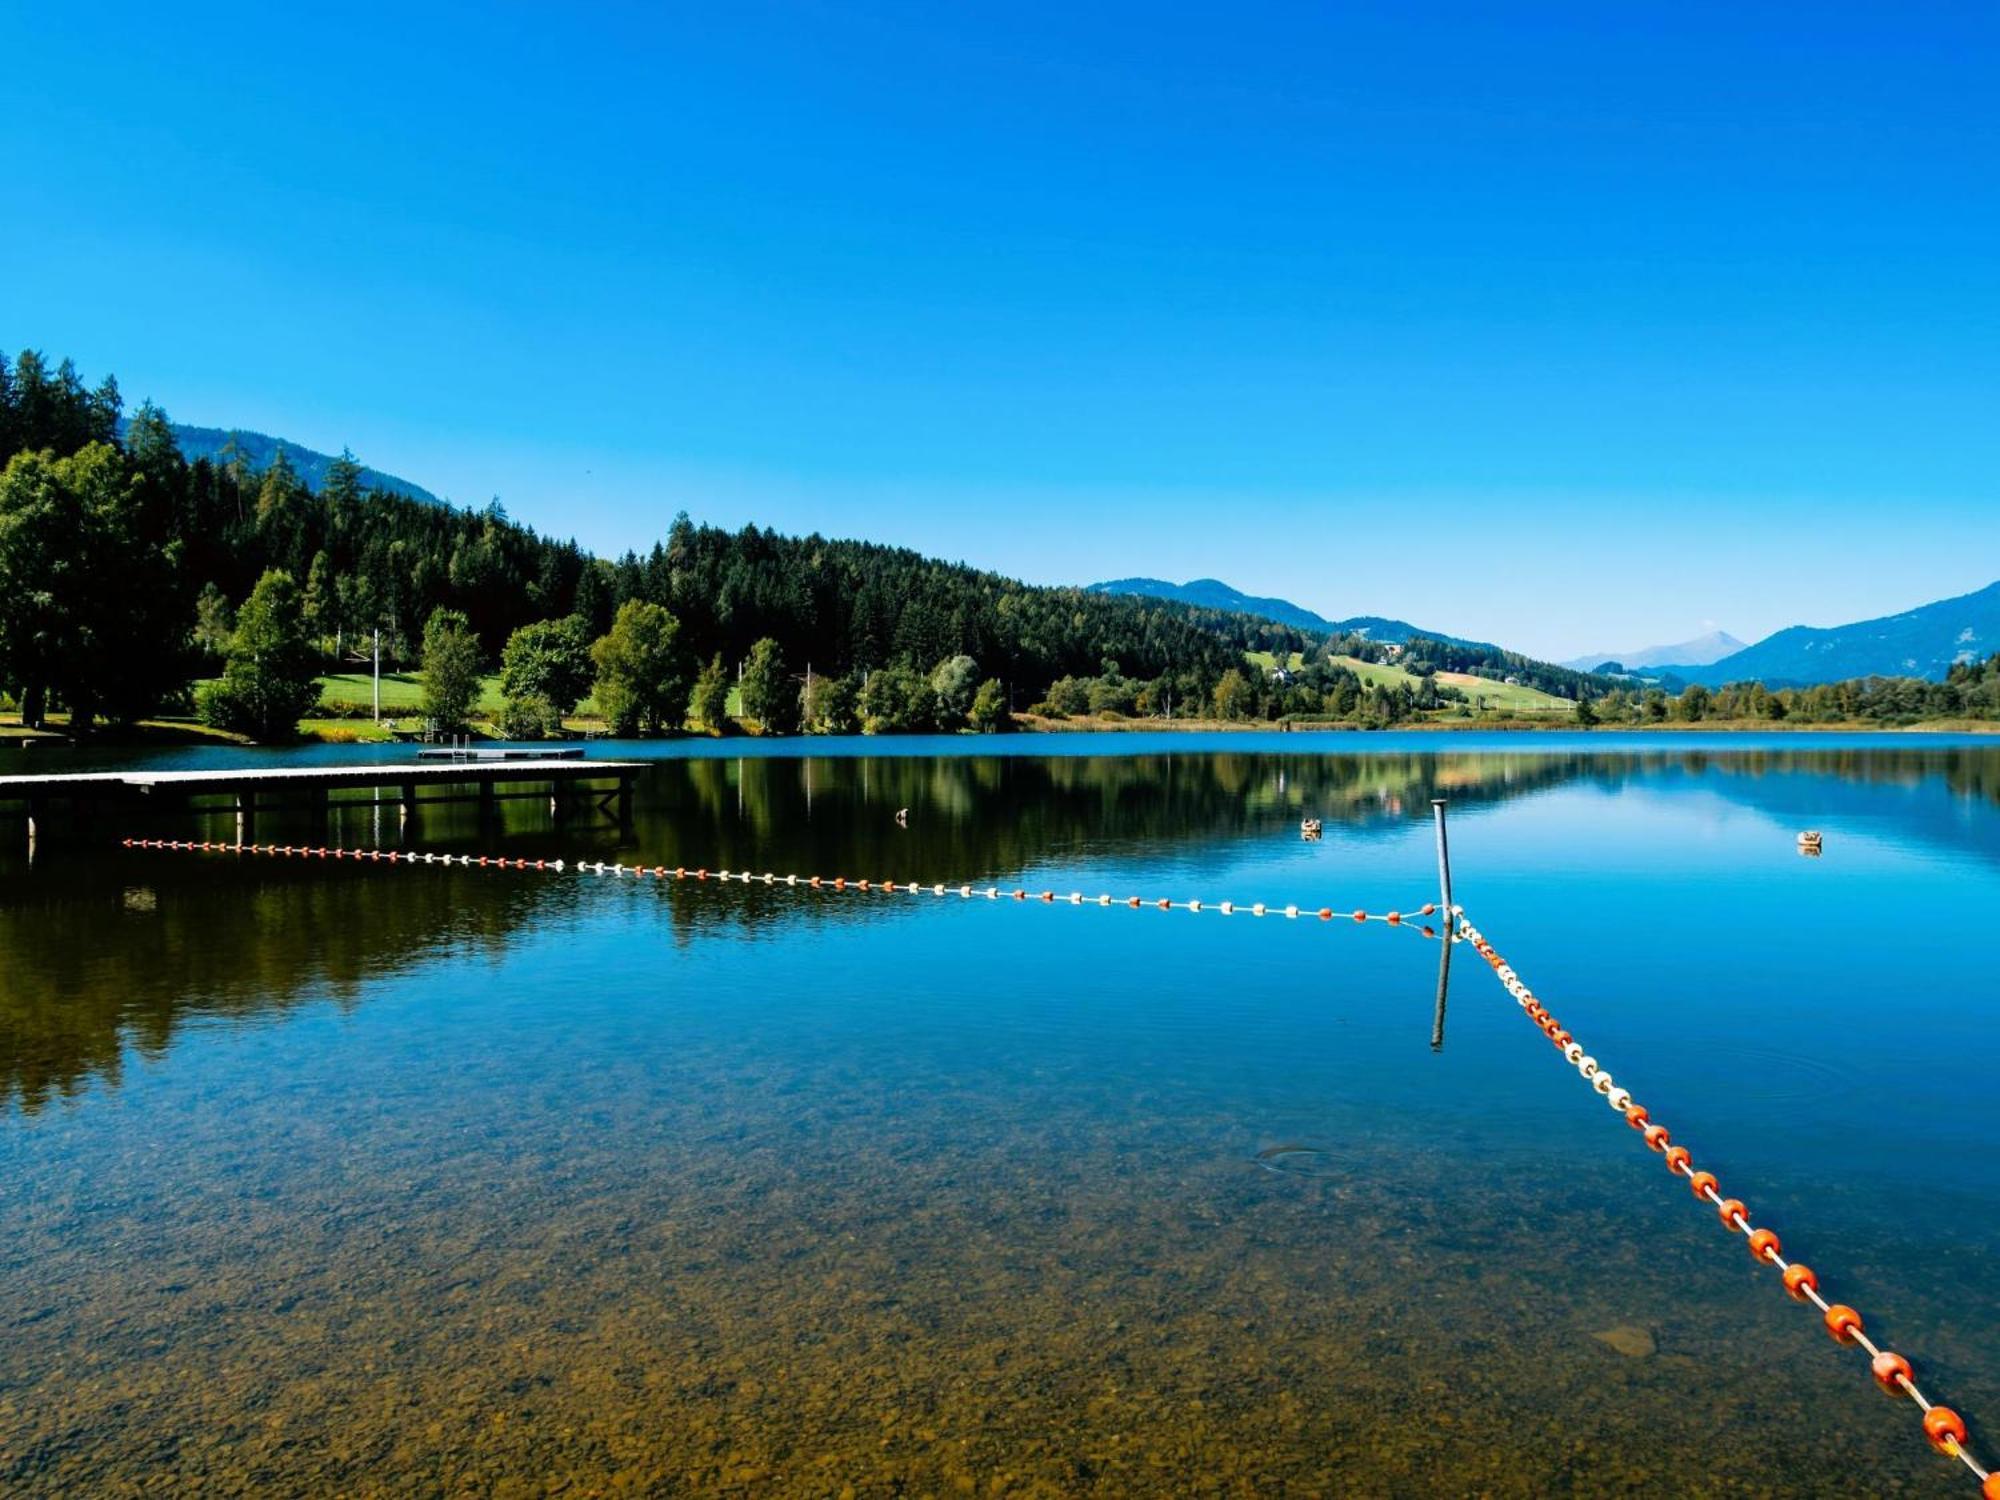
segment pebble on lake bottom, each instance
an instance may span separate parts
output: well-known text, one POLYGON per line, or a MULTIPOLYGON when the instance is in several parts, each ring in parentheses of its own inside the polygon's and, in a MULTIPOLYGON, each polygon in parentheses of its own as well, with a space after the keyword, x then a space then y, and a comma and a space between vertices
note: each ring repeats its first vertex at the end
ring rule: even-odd
POLYGON ((1658 1351, 1655 1338, 1648 1330, 1637 1325, 1623 1324, 1592 1333, 1591 1337, 1605 1344, 1622 1355, 1633 1358, 1646 1358, 1658 1351))

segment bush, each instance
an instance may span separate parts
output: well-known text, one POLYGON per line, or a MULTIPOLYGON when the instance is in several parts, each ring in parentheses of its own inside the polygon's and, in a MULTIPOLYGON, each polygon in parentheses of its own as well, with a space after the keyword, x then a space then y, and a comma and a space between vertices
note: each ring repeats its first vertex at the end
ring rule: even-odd
POLYGON ((198 719, 206 726, 223 729, 233 729, 242 716, 241 705, 226 680, 216 679, 199 683, 195 695, 195 708, 198 719))
POLYGON ((972 729, 984 733, 996 732, 1012 727, 1006 708, 1005 691, 997 679, 989 678, 980 684, 974 695, 968 716, 972 729))
POLYGON ((852 678, 819 676, 812 679, 804 705, 804 721, 809 733, 829 735, 856 734, 860 728, 857 687, 852 678))
POLYGON ((1089 681, 1086 688, 1088 707, 1093 714, 1108 718, 1123 718, 1135 711, 1138 685, 1122 678, 1106 676, 1089 681))
POLYGON ((311 717, 325 719, 372 719, 374 715, 372 702, 341 698, 323 698, 314 707, 311 717))
POLYGON ((904 667, 892 666, 875 670, 869 676, 860 695, 860 708, 865 733, 872 734, 929 732, 937 725, 936 698, 927 679, 904 667))
POLYGON ((1050 685, 1043 705, 1052 717, 1067 717, 1085 714, 1091 709, 1090 692, 1093 679, 1082 679, 1072 676, 1066 676, 1056 680, 1050 685))
POLYGON ((498 718, 498 728, 503 739, 535 742, 561 733, 561 718, 551 701, 541 694, 527 693, 505 699, 498 718))

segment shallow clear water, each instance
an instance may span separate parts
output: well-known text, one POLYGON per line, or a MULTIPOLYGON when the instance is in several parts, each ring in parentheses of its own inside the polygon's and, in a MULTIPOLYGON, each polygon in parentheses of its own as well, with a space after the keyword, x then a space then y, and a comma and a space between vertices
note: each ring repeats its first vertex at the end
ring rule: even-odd
MULTIPOLYGON (((384 1494, 1965 1494, 1974 1487, 1744 1251, 1556 1056, 1466 949, 1455 963, 1443 1050, 1431 1048, 1438 945, 1374 924, 506 873, 44 848, 33 862, 0 850, 0 1489, 21 1493, 384 1494)), ((552 822, 531 802, 483 832, 468 811, 432 809, 400 837, 415 847, 1170 897, 1410 910, 1436 893, 1428 798, 1450 796, 1456 897, 1564 1021, 1713 1170, 2000 1456, 2000 1027, 1989 916, 2000 896, 2000 752, 1932 738, 1286 736, 668 747, 642 782, 635 826, 552 822), (1805 826, 1826 831, 1823 859, 1794 852, 1805 826)), ((394 812, 340 814, 331 838, 396 843, 394 812)))

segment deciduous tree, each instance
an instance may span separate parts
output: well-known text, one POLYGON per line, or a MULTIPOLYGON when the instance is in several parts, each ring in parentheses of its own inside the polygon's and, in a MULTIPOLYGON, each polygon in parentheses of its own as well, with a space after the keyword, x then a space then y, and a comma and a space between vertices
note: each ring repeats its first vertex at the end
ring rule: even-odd
POLYGON ((787 734, 796 728, 798 695, 787 672, 780 647, 775 639, 764 637, 754 643, 745 664, 740 686, 741 708, 746 716, 757 721, 762 733, 787 734))
POLYGON ((688 693, 685 651, 677 618, 662 606, 635 599, 620 605, 609 631, 591 647, 598 674, 596 692, 600 708, 619 733, 658 733, 665 728, 679 728, 679 715, 688 693))
POLYGON ((689 697, 688 718, 699 723, 711 733, 719 735, 727 731, 727 703, 729 691, 728 677, 719 652, 697 675, 689 697))
POLYGON ((481 690, 481 656, 478 640, 463 612, 441 608, 433 612, 425 626, 421 659, 423 711, 439 733, 457 733, 467 729, 481 690))
POLYGON ((501 689, 507 698, 541 697, 559 714, 569 714, 590 691, 595 671, 585 624, 574 616, 558 620, 545 620, 518 628, 509 638, 501 657, 501 689))
POLYGON ((318 660, 303 619, 300 592, 291 575, 280 570, 267 570, 239 611, 222 680, 208 686, 198 700, 204 721, 266 741, 292 737, 300 719, 316 701, 318 660))

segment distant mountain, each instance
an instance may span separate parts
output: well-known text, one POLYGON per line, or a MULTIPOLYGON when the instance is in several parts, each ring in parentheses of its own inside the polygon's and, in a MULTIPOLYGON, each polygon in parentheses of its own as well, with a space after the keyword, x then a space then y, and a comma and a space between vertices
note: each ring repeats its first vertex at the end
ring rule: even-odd
MULTIPOLYGON (((314 490, 319 489, 334 458, 281 438, 239 429, 218 429, 171 423, 171 427, 182 454, 189 461, 204 457, 220 461, 232 443, 253 470, 261 471, 268 466, 282 447, 291 465, 314 490)), ((407 480, 364 466, 361 470, 361 482, 365 487, 398 493, 436 505, 446 503, 430 491, 407 480)))
POLYGON ((1806 685, 1876 675, 1941 679, 1954 662, 1985 659, 2000 649, 2000 581, 1973 593, 1932 603, 1898 614, 1827 629, 1793 626, 1710 664, 1662 664, 1659 671, 1712 686, 1756 679, 1767 686, 1806 685))
POLYGON ((1284 599, 1248 595, 1221 581, 1207 577, 1179 585, 1162 579, 1135 577, 1087 585, 1088 592, 1157 598, 1270 619, 1316 635, 1358 634, 1375 641, 1401 645, 1416 635, 1466 645, 1486 645, 1422 629, 1402 620, 1370 616, 1332 620, 1284 599))
POLYGON ((1248 595, 1219 580, 1206 578, 1178 584, 1155 578, 1134 577, 1090 584, 1086 591, 1116 595, 1132 595, 1172 600, 1193 605, 1253 615, 1315 633, 1332 631, 1332 623, 1314 612, 1283 599, 1248 595))
POLYGON ((1571 659, 1560 664, 1575 670, 1589 672, 1608 662, 1616 662, 1627 668, 1646 668, 1677 664, 1695 666, 1707 665, 1744 649, 1747 644, 1725 631, 1716 630, 1690 640, 1671 645, 1652 646, 1624 652, 1601 652, 1571 659))

